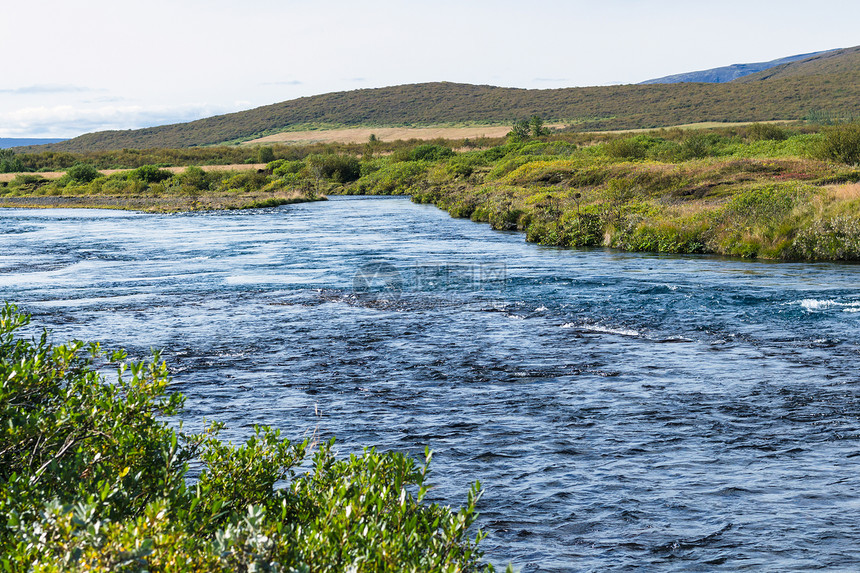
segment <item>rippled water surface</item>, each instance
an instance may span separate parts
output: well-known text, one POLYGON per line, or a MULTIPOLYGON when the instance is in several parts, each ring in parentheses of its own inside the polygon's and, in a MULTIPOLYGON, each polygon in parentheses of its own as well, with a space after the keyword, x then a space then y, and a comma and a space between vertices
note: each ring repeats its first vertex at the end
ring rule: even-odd
POLYGON ((490 535, 482 544, 490 561, 531 571, 596 570, 852 570, 860 567, 860 300, 860 267, 848 265, 755 263, 704 257, 662 257, 602 251, 563 251, 525 244, 521 235, 500 233, 402 198, 353 198, 253 212, 159 215, 87 210, 0 211, 0 298, 16 302, 60 340, 74 335, 144 355, 152 347, 165 349, 177 388, 187 395, 186 423, 194 428, 204 418, 226 421, 231 439, 242 439, 254 424, 271 424, 298 438, 314 431, 324 437, 337 436, 343 454, 368 445, 417 453, 434 449, 435 499, 458 506, 474 479, 485 487, 480 524, 490 535))

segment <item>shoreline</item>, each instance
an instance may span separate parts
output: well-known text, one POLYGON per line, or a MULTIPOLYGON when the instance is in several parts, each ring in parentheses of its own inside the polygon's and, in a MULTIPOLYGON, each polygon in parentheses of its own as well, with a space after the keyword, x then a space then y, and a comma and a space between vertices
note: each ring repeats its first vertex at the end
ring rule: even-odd
POLYGON ((0 198, 0 208, 21 209, 52 209, 57 208, 106 209, 135 211, 147 213, 175 213, 199 211, 223 211, 268 208, 291 204, 322 201, 328 200, 325 196, 308 197, 298 192, 272 194, 268 193, 247 194, 242 196, 225 194, 202 195, 196 198, 175 196, 166 196, 160 197, 108 195, 78 196, 38 196, 4 197, 0 198))
MULTIPOLYGON (((207 165, 199 166, 204 172, 230 171, 256 171, 267 168, 265 163, 256 163, 252 164, 207 165)), ((55 180, 60 178, 67 172, 63 171, 52 171, 40 172, 29 172, 0 173, 0 183, 13 181, 17 176, 22 175, 38 176, 47 180, 55 180)), ((121 169, 106 169, 98 170, 103 176, 109 176, 114 174, 134 171, 134 168, 125 168, 121 169)), ((159 168, 174 174, 179 174, 186 170, 190 166, 173 166, 159 168)))

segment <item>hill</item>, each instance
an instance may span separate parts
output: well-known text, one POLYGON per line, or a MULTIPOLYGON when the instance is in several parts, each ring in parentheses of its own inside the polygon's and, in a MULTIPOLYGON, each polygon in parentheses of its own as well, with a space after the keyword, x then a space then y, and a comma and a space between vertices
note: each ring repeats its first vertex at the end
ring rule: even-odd
POLYGON ((833 79, 844 77, 845 79, 854 78, 860 66, 860 46, 850 48, 824 52, 803 60, 782 64, 766 70, 738 79, 735 83, 751 83, 777 80, 807 78, 814 76, 819 76, 824 80, 823 76, 829 76, 833 79))
POLYGON ((804 119, 812 110, 825 110, 834 116, 860 116, 860 47, 822 54, 799 62, 786 64, 727 83, 690 83, 631 85, 535 90, 442 82, 416 84, 341 92, 301 98, 244 111, 183 123, 137 130, 97 132, 33 150, 90 151, 107 149, 200 146, 252 139, 304 125, 347 126, 422 126, 467 122, 508 124, 517 119, 538 115, 549 122, 569 124, 575 130, 594 130, 648 128, 709 121, 728 122, 804 119))
POLYGON ((813 53, 796 55, 765 62, 737 64, 704 70, 671 75, 640 82, 641 85, 656 84, 687 83, 701 82, 706 83, 726 83, 748 75, 766 70, 785 64, 807 59, 828 52, 817 52, 813 53))

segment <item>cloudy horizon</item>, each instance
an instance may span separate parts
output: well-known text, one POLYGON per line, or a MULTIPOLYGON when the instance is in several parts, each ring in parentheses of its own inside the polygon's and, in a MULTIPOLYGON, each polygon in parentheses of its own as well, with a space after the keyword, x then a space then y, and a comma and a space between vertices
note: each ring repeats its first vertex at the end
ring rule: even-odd
POLYGON ((860 6, 850 2, 823 0, 810 9, 808 3, 728 0, 715 9, 712 5, 675 1, 608 0, 599 5, 581 1, 539 0, 533 3, 442 0, 431 7, 413 2, 391 0, 315 3, 304 1, 250 0, 240 6, 225 0, 155 0, 145 5, 99 0, 78 3, 35 0, 6 7, 2 17, 5 31, 0 40, 4 53, 20 55, 5 62, 0 87, 0 137, 68 137, 109 129, 130 129, 183 122, 323 93, 424 82, 443 81, 539 89, 599 85, 630 84, 667 75, 857 45, 860 6))

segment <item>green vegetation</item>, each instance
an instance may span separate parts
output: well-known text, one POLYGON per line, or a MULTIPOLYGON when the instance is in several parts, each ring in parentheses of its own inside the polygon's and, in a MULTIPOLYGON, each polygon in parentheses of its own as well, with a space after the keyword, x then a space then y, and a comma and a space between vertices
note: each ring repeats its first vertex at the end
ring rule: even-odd
POLYGON ((277 430, 259 426, 243 446, 225 443, 216 438, 222 426, 214 423, 199 434, 185 432, 175 422, 185 397, 169 390, 168 368, 157 355, 147 362, 128 361, 124 352, 105 353, 98 345, 76 341, 54 346, 44 333, 38 341, 19 338, 13 334, 30 320, 8 304, 0 312, 0 494, 0 564, 5 571, 190 571, 294 571, 298 572, 387 571, 439 572, 493 570, 481 563, 480 532, 470 538, 480 492, 477 482, 470 490, 466 506, 457 511, 426 502, 429 451, 422 465, 406 455, 369 450, 344 458, 334 455, 334 441, 320 444, 283 440, 277 430), (111 365, 117 366, 116 381, 110 384, 97 372, 111 365))
POLYGON ((68 170, 66 174, 69 182, 80 183, 88 183, 101 176, 98 170, 94 167, 88 164, 82 163, 77 163, 68 170))
POLYGON ((26 167, 12 149, 0 149, 0 173, 13 173, 25 171, 26 167))
POLYGON ((522 142, 527 140, 533 138, 549 135, 551 131, 543 126, 543 119, 537 115, 533 115, 529 120, 520 120, 514 123, 511 130, 507 136, 510 141, 515 142, 522 142))
POLYGON ((353 145, 316 145, 301 147, 280 145, 275 147, 222 146, 198 148, 174 149, 155 148, 149 149, 126 149, 98 151, 88 151, 79 153, 38 150, 34 152, 13 154, 10 149, 6 151, 18 160, 15 169, 10 169, 6 172, 31 171, 52 171, 68 169, 77 163, 87 163, 99 169, 133 169, 144 166, 168 167, 172 166, 205 165, 225 165, 267 163, 277 159, 297 160, 316 153, 332 153, 357 152, 361 150, 361 146, 353 145), (262 156, 273 157, 268 161, 258 161, 261 157, 260 149, 268 149, 272 153, 264 152, 262 156))
MULTIPOLYGON (((377 141, 355 146, 272 147, 267 169, 236 172, 205 171, 195 165, 176 175, 151 165, 82 183, 67 175, 53 183, 33 174, 20 174, 0 187, 0 205, 84 205, 166 210, 259 207, 317 198, 327 194, 410 194, 415 201, 433 203, 453 215, 491 224, 494 229, 523 231, 529 241, 560 247, 610 247, 627 250, 675 253, 704 253, 789 260, 860 260, 860 168, 860 127, 854 123, 827 126, 754 124, 703 130, 666 129, 632 134, 557 132, 545 134, 540 117, 524 122, 517 122, 508 140, 485 141, 481 148, 470 142, 377 141)), ((106 158, 103 154, 63 154, 62 161, 106 158)), ((54 158, 30 154, 21 157, 33 164, 44 164, 54 158)), ((150 157, 174 155, 170 149, 139 152, 150 157)), ((131 150, 123 150, 123 157, 136 156, 131 150)))
MULTIPOLYGON (((333 93, 287 101, 250 110, 186 123, 129 131, 114 131, 89 134, 47 147, 57 151, 86 151, 111 149, 202 146, 242 141, 302 126, 369 126, 436 125, 462 122, 509 123, 512 119, 538 116, 547 120, 566 122, 575 130, 649 128, 709 121, 731 122, 738 121, 801 120, 815 110, 825 110, 828 116, 843 120, 860 115, 860 48, 831 52, 827 57, 782 66, 723 84, 682 83, 533 90, 449 83, 428 83, 333 93)), ((258 162, 268 162, 263 156, 258 162)))
POLYGON ((819 156, 823 159, 836 161, 852 165, 856 165, 860 164, 860 122, 855 124, 841 125, 826 128, 818 152, 819 156))
POLYGON ((150 211, 175 211, 271 207, 291 203, 324 199, 312 185, 291 185, 282 178, 253 170, 238 171, 228 170, 205 170, 196 166, 191 166, 176 174, 152 165, 145 165, 132 170, 105 176, 92 166, 84 163, 77 163, 59 179, 48 180, 35 173, 18 174, 11 182, 0 183, 0 206, 34 207, 59 206, 120 208, 150 211))
POLYGON ((398 193, 411 194, 414 201, 432 203, 453 215, 489 224, 495 229, 524 231, 527 240, 554 247, 611 247, 625 250, 673 253, 703 253, 788 260, 860 260, 860 169, 852 168, 854 153, 860 153, 860 141, 853 138, 859 127, 849 124, 819 131, 755 124, 744 127, 704 131, 661 130, 649 133, 598 138, 583 145, 573 136, 555 135, 516 141, 484 150, 467 151, 432 161, 412 161, 406 150, 362 163, 362 177, 349 184, 332 187, 328 192, 381 194, 398 193), (835 162, 821 161, 823 150, 838 149, 840 153, 826 156, 835 162))

